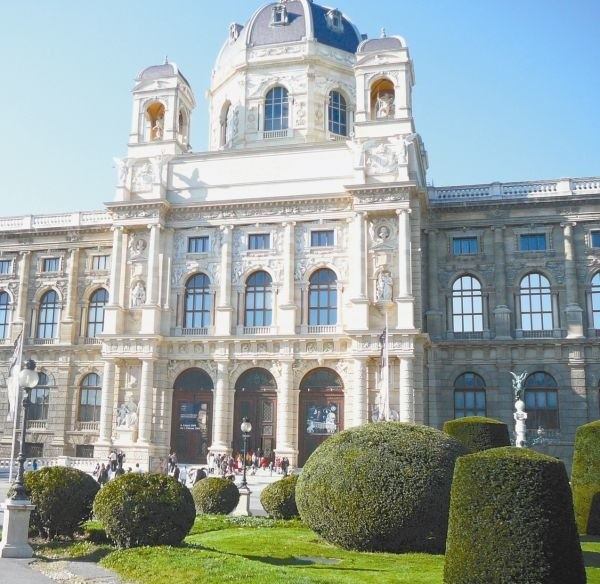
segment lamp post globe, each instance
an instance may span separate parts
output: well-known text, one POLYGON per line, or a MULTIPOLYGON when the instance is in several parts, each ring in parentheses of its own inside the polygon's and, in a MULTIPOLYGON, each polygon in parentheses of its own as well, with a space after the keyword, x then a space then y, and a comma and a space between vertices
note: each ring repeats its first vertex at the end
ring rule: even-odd
POLYGON ((18 379, 19 385, 23 390, 22 410, 20 444, 20 450, 17 459, 19 465, 17 476, 14 483, 14 492, 12 498, 14 500, 26 500, 27 496, 25 491, 24 482, 25 446, 25 438, 28 410, 31 403, 30 398, 30 392, 39 383, 39 374, 35 371, 36 365, 34 360, 29 360, 25 363, 25 367, 19 372, 18 379))
POLYGON ((245 489, 247 488, 246 473, 247 442, 251 431, 252 430, 252 426, 248 418, 244 417, 241 424, 241 428, 243 440, 243 474, 242 481, 240 486, 245 489))

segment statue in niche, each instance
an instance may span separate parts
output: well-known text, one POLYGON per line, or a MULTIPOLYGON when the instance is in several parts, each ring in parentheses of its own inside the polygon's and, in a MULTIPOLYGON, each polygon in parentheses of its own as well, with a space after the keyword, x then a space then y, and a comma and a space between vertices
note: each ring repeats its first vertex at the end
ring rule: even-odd
POLYGON ((164 131, 164 121, 162 117, 156 119, 153 127, 152 128, 152 138, 155 142, 163 139, 164 131))
POLYGON ((119 407, 117 413, 117 426, 121 428, 133 429, 137 426, 138 416, 137 412, 138 408, 137 404, 133 401, 133 392, 127 391, 125 395, 125 400, 119 407))
POLYGON ((145 303, 146 299, 146 292, 144 284, 139 280, 135 285, 131 291, 131 307, 137 307, 141 306, 145 303))
POLYGON ((376 301, 392 301, 393 285, 392 277, 389 271, 385 270, 378 275, 376 287, 376 301))
POLYGON ((394 98, 393 94, 388 93, 378 94, 376 102, 376 115, 377 119, 383 119, 391 117, 393 115, 394 107, 394 98))

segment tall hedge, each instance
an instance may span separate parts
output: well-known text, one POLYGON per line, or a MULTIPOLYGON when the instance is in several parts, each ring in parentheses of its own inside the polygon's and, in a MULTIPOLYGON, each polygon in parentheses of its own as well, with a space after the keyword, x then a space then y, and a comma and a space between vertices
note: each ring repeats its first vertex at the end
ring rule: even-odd
MULTIPOLYGON (((24 485, 26 492, 32 503, 36 506, 31 515, 31 523, 41 536, 49 539, 59 536, 72 537, 81 525, 91 517, 94 498, 100 487, 96 481, 88 474, 75 468, 55 466, 42 468, 36 471, 26 472, 24 476, 24 485)), ((12 495, 12 487, 8 494, 12 495)))
POLYGON ((511 443, 507 424, 501 421, 490 418, 479 416, 469 416, 448 421, 444 423, 443 431, 461 442, 467 446, 471 452, 476 452, 487 449, 506 446, 510 446, 511 443))
POLYGON ((489 584, 493 582, 528 584, 584 584, 586 577, 573 510, 572 497, 564 464, 557 459, 523 448, 506 447, 482 451, 458 459, 453 479, 443 582, 447 584, 489 584))
POLYGON ((196 483, 192 489, 192 494, 195 507, 197 513, 212 514, 228 514, 232 512, 238 504, 240 496, 238 488, 233 481, 220 477, 208 477, 196 483))
POLYGON ((129 548, 147 545, 177 545, 181 543, 193 525, 196 516, 193 499, 188 488, 172 477, 160 474, 140 473, 127 473, 110 481, 102 487, 94 502, 94 514, 104 528, 108 537, 120 548, 129 548))
POLYGON ((350 429, 330 437, 318 447, 305 464, 296 484, 296 503, 301 517, 307 526, 330 542, 347 549, 396 552, 409 551, 439 551, 444 549, 447 524, 450 489, 455 460, 468 452, 464 445, 440 431, 429 427, 406 423, 384 422, 350 429))
POLYGON ((572 471, 572 486, 576 521, 580 533, 586 533, 590 535, 600 535, 600 420, 579 427, 576 432, 572 471))

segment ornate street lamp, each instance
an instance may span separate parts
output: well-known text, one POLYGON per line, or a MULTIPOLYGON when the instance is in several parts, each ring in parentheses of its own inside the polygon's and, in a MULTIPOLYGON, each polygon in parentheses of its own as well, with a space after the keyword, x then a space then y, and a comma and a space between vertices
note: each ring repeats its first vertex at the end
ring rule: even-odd
POLYGON ((23 390, 22 411, 20 444, 20 451, 17 460, 19 464, 18 471, 14 484, 14 492, 12 496, 12 500, 27 500, 24 483, 25 445, 25 439, 28 409, 31 404, 30 396, 31 390, 39 383, 39 374, 35 371, 36 363, 32 360, 28 360, 18 376, 19 387, 23 390))
POLYGON ((247 417, 243 417, 241 425, 241 428, 243 440, 243 474, 242 481, 240 487, 246 489, 247 489, 246 472, 246 464, 247 446, 247 442, 251 432, 252 426, 250 422, 247 417))

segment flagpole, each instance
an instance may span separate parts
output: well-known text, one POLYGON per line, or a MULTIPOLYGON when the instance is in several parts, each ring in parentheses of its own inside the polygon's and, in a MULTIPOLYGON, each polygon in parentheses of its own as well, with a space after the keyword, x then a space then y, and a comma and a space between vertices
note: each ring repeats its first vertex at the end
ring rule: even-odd
MULTIPOLYGON (((16 391, 14 391, 15 396, 13 418, 13 428, 10 460, 9 473, 9 484, 12 483, 13 470, 16 445, 17 421, 18 423, 19 405, 21 396, 18 378, 18 374, 21 369, 23 351, 25 327, 24 321, 23 324, 20 335, 21 337, 19 345, 19 349, 17 359, 15 365, 16 371, 13 377, 12 384, 16 383, 16 391)), ((23 448, 21 449, 24 453, 24 437, 20 437, 23 442, 23 448)), ((13 391, 12 386, 9 390, 13 391)))

